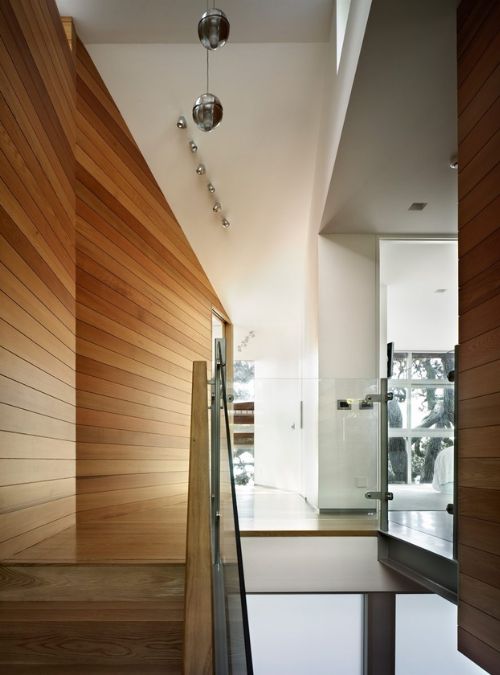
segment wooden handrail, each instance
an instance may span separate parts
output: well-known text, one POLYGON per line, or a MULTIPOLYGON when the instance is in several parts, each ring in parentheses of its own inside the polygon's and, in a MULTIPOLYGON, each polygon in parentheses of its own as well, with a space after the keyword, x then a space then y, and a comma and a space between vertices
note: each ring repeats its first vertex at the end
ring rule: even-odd
POLYGON ((210 521, 210 470, 207 383, 207 362, 193 362, 189 478, 185 581, 184 638, 184 648, 183 669, 184 675, 213 675, 213 620, 212 575, 210 521))

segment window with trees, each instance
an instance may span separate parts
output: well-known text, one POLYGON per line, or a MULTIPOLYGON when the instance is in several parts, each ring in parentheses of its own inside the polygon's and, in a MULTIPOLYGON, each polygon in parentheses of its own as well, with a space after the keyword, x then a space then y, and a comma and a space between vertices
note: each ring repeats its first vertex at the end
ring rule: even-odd
POLYGON ((435 460, 440 451, 454 443, 454 421, 455 409, 454 386, 448 378, 454 367, 454 352, 435 352, 407 351, 394 353, 392 376, 388 385, 395 397, 388 403, 389 433, 389 483, 418 484, 431 483, 433 479, 435 460))

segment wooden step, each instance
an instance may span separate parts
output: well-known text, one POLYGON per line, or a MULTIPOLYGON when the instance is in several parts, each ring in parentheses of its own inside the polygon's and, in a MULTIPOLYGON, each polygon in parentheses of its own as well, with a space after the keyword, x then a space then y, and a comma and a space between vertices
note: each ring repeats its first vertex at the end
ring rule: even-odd
POLYGON ((157 600, 174 596, 183 598, 184 588, 184 565, 176 564, 101 564, 18 564, 0 566, 0 601, 114 601, 157 600))
POLYGON ((0 670, 4 675, 25 673, 79 675, 121 674, 126 675, 151 675, 181 672, 183 624, 183 601, 184 567, 179 565, 21 565, 0 567, 0 670))
POLYGON ((182 667, 171 664, 148 665, 143 664, 131 664, 114 666, 94 664, 48 665, 44 665, 42 670, 39 665, 18 665, 10 664, 6 666, 2 665, 2 675, 182 675, 182 667))

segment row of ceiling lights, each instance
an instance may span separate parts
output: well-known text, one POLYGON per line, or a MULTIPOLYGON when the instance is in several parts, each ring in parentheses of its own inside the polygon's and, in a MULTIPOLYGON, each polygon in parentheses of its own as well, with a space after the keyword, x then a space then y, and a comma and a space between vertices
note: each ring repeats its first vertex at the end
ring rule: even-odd
MULTIPOLYGON (((205 132, 210 132, 220 124, 223 114, 223 107, 220 99, 209 91, 209 52, 225 45, 229 37, 230 25, 228 20, 223 11, 216 8, 209 9, 207 0, 207 9, 202 15, 198 24, 198 36, 201 44, 206 50, 206 92, 196 99, 192 111, 192 117, 198 128, 205 132)), ((222 204, 216 198, 212 208, 213 213, 217 215, 222 211, 222 204)), ((184 116, 180 116, 177 121, 177 127, 182 130, 187 129, 187 123, 184 116)), ((197 175, 202 176, 206 174, 206 168, 203 163, 199 163, 196 168, 197 175)), ((198 152, 198 147, 194 140, 189 140, 189 147, 192 153, 198 152)), ((222 215, 221 224, 224 229, 230 228, 230 221, 222 215)), ((211 195, 215 195, 215 188, 209 180, 207 188, 211 195)))
MULTIPOLYGON (((180 116, 177 121, 177 129, 186 130, 188 125, 184 116, 180 116)), ((196 173, 198 176, 202 176, 206 175, 206 168, 203 163, 199 163, 196 167, 196 173)), ((212 208, 213 213, 217 215, 222 211, 222 205, 218 199, 216 199, 212 208)), ((192 154, 198 153, 198 147, 194 140, 190 139, 188 143, 188 146, 192 154)), ((228 229, 230 226, 230 221, 223 215, 221 219, 221 224, 224 229, 228 229)), ((214 196, 216 189, 210 180, 207 184, 208 192, 214 196)))

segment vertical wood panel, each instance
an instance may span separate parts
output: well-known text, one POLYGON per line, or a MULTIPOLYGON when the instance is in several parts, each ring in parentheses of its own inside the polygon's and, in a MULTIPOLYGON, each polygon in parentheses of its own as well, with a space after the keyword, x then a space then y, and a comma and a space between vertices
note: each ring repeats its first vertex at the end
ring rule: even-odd
POLYGON ((499 4, 488 0, 462 0, 458 10, 459 136, 459 224, 460 334, 459 497, 458 518, 460 582, 459 588, 458 643, 460 651, 490 672, 497 672, 500 661, 499 622, 495 602, 500 592, 500 549, 498 545, 500 502, 500 347, 499 315, 500 297, 500 260, 499 139, 500 119, 498 115, 500 59, 498 23, 500 14, 499 4))
POLYGON ((53 1, 4 0, 0 6, 0 74, 2 94, 0 100, 0 155, 2 182, 2 207, 0 211, 1 258, 0 273, 1 295, 0 350, 0 470, 2 475, 0 501, 0 557, 11 556, 74 523, 75 478, 75 231, 74 154, 76 135, 75 110, 75 73, 66 38, 53 1))

